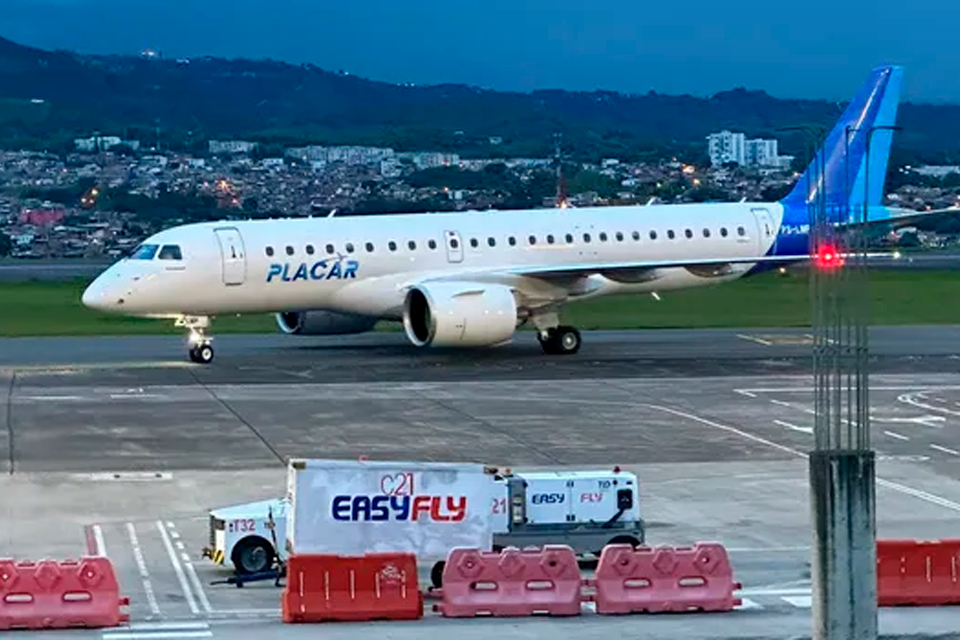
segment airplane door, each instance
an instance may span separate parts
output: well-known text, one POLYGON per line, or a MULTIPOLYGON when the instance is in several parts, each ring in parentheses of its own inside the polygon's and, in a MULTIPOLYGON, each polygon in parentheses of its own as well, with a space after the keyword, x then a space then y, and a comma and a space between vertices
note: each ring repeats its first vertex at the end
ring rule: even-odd
POLYGON ((765 208, 753 208, 752 210, 757 224, 758 232, 758 241, 759 249, 763 251, 772 246, 776 239, 776 231, 772 217, 769 211, 765 208))
POLYGON ((459 263, 463 261, 463 250, 461 238, 459 233, 455 231, 445 231, 445 239, 448 261, 452 263, 459 263))
POLYGON ((246 263, 243 243, 238 229, 231 227, 214 229, 219 243, 222 262, 222 277, 224 285, 241 285, 245 282, 246 263))

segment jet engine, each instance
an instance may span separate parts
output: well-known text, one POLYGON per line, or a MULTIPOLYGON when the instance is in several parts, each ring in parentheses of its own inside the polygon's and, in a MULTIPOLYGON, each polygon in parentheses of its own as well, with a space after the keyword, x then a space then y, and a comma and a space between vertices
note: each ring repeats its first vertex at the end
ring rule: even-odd
POLYGON ((412 287, 406 295, 403 308, 403 324, 407 337, 415 346, 462 347, 490 346, 505 342, 511 338, 517 327, 517 307, 515 298, 510 288, 502 285, 462 282, 435 282, 412 287))
POLYGON ((304 335, 337 335, 361 333, 371 330, 377 322, 377 318, 329 311, 314 310, 276 313, 277 323, 281 331, 287 334, 304 335))

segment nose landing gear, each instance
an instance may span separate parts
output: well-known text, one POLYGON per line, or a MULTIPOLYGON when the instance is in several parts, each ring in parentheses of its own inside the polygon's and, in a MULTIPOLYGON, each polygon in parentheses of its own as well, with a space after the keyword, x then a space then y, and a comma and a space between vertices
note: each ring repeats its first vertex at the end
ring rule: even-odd
POLYGON ((205 331, 210 326, 210 319, 205 316, 183 316, 178 318, 175 324, 177 326, 187 327, 189 331, 188 340, 189 347, 188 354, 191 361, 200 364, 208 364, 214 360, 214 351, 211 343, 213 338, 206 336, 205 331))

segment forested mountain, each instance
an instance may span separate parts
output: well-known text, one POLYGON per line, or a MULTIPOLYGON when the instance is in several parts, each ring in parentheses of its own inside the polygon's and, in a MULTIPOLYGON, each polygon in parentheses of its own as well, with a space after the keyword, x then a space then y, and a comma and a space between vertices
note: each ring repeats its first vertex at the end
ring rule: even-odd
MULTIPOLYGON (((152 146, 159 135, 164 147, 201 147, 208 138, 254 139, 270 145, 335 144, 373 144, 403 150, 450 150, 466 156, 544 156, 552 151, 554 133, 563 132, 565 149, 584 160, 612 156, 629 159, 683 152, 686 158, 705 155, 705 135, 724 128, 743 131, 751 137, 778 137, 782 152, 804 156, 804 138, 775 130, 800 124, 832 124, 843 105, 821 100, 786 100, 739 88, 705 98, 656 94, 626 95, 613 92, 538 91, 526 94, 485 90, 463 85, 403 86, 369 80, 308 65, 293 65, 280 62, 202 58, 171 60, 133 56, 95 56, 30 48, 0 38, 0 144, 66 150, 73 138, 98 132, 134 138, 152 146), (501 144, 491 144, 490 137, 502 137, 501 144)), ((928 105, 903 103, 895 156, 901 162, 960 163, 960 105, 928 105)))

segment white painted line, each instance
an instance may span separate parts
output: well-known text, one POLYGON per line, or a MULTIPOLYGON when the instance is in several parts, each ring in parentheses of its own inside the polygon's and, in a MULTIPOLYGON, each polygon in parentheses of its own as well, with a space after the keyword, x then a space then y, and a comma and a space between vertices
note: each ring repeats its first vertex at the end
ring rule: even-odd
MULTIPOLYGON (((685 412, 663 406, 641 403, 640 406, 644 406, 669 413, 738 435, 745 438, 791 454, 806 459, 808 455, 790 447, 773 442, 764 438, 747 433, 739 429, 725 425, 685 412)), ((960 513, 960 504, 924 491, 881 478, 877 476, 875 480, 877 485, 903 493, 948 509, 960 513)))
POLYGON ((745 340, 755 342, 765 346, 771 346, 773 343, 764 339, 753 336, 742 334, 737 334, 737 337, 745 340))
POLYGON ((165 547, 186 599, 192 613, 196 615, 199 611, 194 597, 187 582, 183 569, 178 560, 166 530, 161 521, 157 521, 156 526, 160 533, 165 547))
POLYGON ((171 537, 176 540, 179 540, 180 536, 179 532, 172 530, 170 533, 171 537))
POLYGON ((929 446, 933 449, 946 453, 953 455, 960 455, 960 452, 936 444, 932 444, 929 446))
POLYGON ((813 433, 813 427, 803 427, 799 426, 780 420, 774 420, 775 423, 793 430, 804 433, 811 434, 813 433))
POLYGON ((138 568, 143 581, 143 585, 146 597, 152 613, 159 616, 161 613, 153 589, 148 570, 147 570, 142 551, 133 523, 128 522, 126 525, 131 545, 138 568))
MULTIPOLYGON (((914 393, 920 393, 937 391, 942 390, 960 390, 960 385, 935 385, 931 386, 923 385, 874 386, 870 385, 870 391, 888 391, 907 392, 913 390, 914 393)), ((739 389, 736 391, 748 391, 755 394, 764 393, 794 393, 796 392, 813 393, 815 389, 811 386, 804 386, 802 387, 783 387, 751 388, 739 389)))
POLYGON ((110 399, 129 399, 152 398, 168 398, 168 396, 164 394, 160 394, 138 393, 134 394, 124 393, 119 394, 110 394, 110 399))
POLYGON ((922 396, 922 392, 918 393, 910 393, 902 394, 897 398, 898 402, 904 403, 915 407, 939 413, 960 417, 960 412, 947 409, 942 407, 921 402, 917 399, 917 396, 922 396))
POLYGON ((905 441, 909 441, 909 437, 889 431, 884 431, 884 434, 890 437, 900 440, 905 441))
POLYGON ((97 556, 107 557, 104 537, 101 526, 95 523, 92 527, 95 539, 97 551, 97 556))
POLYGON ((794 455, 806 458, 808 456, 788 446, 781 445, 766 439, 743 431, 739 429, 718 423, 689 413, 658 405, 646 404, 641 404, 644 406, 698 422, 722 430, 739 435, 739 436, 794 455))
POLYGON ((875 482, 879 485, 903 493, 910 495, 956 512, 960 512, 960 504, 930 493, 877 477, 875 482))
POLYGON ((125 632, 114 633, 105 631, 102 636, 102 640, 188 640, 213 637, 213 633, 209 630, 201 631, 174 631, 144 632, 125 632))
POLYGON ((741 598, 741 604, 734 609, 740 610, 763 609, 762 605, 748 598, 741 598))
POLYGON ((798 608, 812 608, 812 596, 807 595, 805 596, 783 596, 781 599, 798 608))
POLYGON ((48 396, 19 396, 19 399, 34 400, 60 401, 71 400, 80 400, 84 399, 80 396, 65 395, 61 396, 50 395, 48 396))
POLYGON ((766 589, 741 589, 738 593, 744 596, 751 596, 755 597, 762 596, 796 596, 811 595, 811 587, 805 587, 803 588, 766 589))
MULTIPOLYGON (((117 632, 140 631, 163 630, 181 629, 184 630, 204 630, 209 629, 209 624, 205 622, 182 622, 168 621, 170 622, 148 623, 133 623, 117 632)), ((110 630, 105 630, 104 633, 113 633, 116 631, 110 630)))
POLYGON ((781 400, 775 399, 770 399, 770 402, 776 404, 781 405, 779 406, 791 407, 791 405, 787 402, 781 400))
POLYGON ((179 540, 176 540, 175 543, 176 548, 180 551, 185 551, 185 546, 183 542, 179 540))
MULTIPOLYGON (((200 582, 194 566, 191 561, 188 553, 180 553, 188 576, 204 609, 208 614, 213 612, 212 608, 205 592, 200 582)), ((167 525, 170 529, 172 533, 175 529, 173 524, 168 521, 167 525)), ((183 545, 179 541, 178 544, 183 545)))
POLYGON ((756 394, 754 394, 748 391, 736 389, 733 391, 735 392, 745 396, 752 398, 757 398, 756 394))

